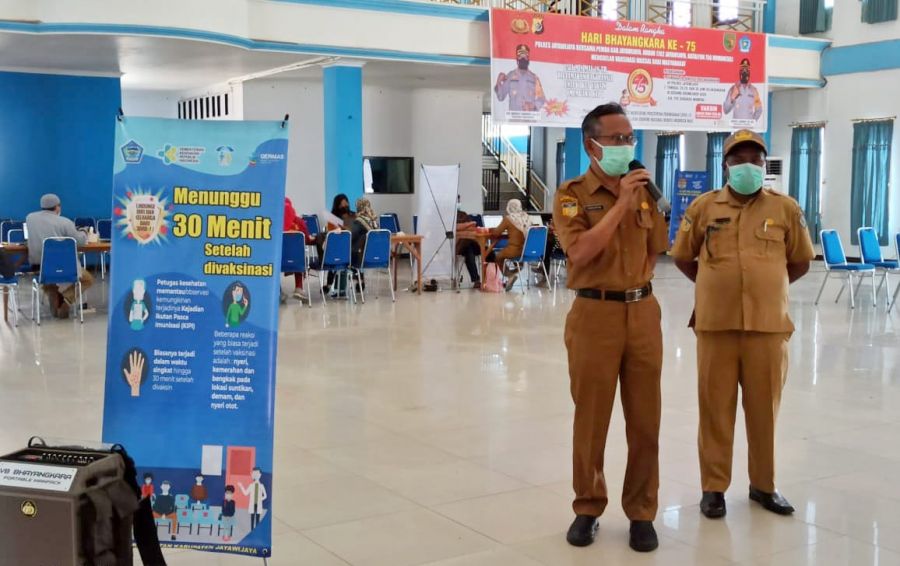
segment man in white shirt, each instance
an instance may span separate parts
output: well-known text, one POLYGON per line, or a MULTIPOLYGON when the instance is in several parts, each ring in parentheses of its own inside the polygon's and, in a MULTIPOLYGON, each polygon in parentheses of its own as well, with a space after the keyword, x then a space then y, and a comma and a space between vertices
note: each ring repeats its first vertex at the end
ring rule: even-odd
MULTIPOLYGON (((41 210, 29 214, 26 218, 25 222, 28 227, 28 238, 27 242, 29 262, 37 269, 41 263, 44 239, 56 237, 70 237, 75 239, 77 245, 84 245, 87 240, 87 234, 77 229, 72 220, 61 216, 61 201, 57 195, 49 193, 42 196, 40 202, 41 210)), ((67 318, 69 314, 69 306, 77 302, 76 289, 74 285, 45 285, 44 289, 48 296, 54 316, 61 318, 67 318)), ((82 269, 79 262, 78 267, 79 278, 83 291, 92 285, 93 279, 89 272, 82 269)))

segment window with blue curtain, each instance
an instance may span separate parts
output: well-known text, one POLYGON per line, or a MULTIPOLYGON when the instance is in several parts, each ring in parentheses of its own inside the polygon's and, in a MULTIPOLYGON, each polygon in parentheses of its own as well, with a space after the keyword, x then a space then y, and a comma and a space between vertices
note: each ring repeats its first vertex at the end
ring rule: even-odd
POLYGON ((889 120, 865 121, 854 123, 851 189, 851 238, 854 245, 858 244, 857 229, 861 227, 873 227, 878 236, 881 246, 888 245, 889 237, 888 214, 891 141, 893 133, 893 119, 889 120))
POLYGON ((800 0, 800 11, 799 32, 803 34, 818 33, 827 31, 831 29, 833 5, 833 0, 800 0))
POLYGON ((788 192, 800 205, 804 212, 804 216, 809 230, 814 243, 818 243, 821 227, 819 221, 821 177, 822 133, 822 125, 796 126, 792 132, 788 192))
POLYGON ((706 163, 706 168, 710 189, 715 190, 724 187, 723 171, 722 167, 724 143, 729 134, 726 132, 709 132, 707 136, 706 163))
POLYGON ((680 167, 680 148, 681 134, 659 134, 657 140, 656 163, 656 184, 670 203, 673 199, 676 173, 680 167))
POLYGON ((897 20, 898 12, 898 0, 862 0, 861 21, 865 23, 876 23, 897 20))

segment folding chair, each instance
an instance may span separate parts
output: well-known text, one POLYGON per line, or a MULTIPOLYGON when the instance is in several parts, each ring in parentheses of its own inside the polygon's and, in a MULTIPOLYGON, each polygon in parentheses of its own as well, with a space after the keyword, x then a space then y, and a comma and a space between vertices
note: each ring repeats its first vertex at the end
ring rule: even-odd
MULTIPOLYGON (((385 228, 367 231, 363 252, 358 265, 354 265, 354 270, 360 283, 360 292, 363 304, 365 304, 365 294, 362 284, 362 272, 383 270, 387 276, 388 286, 391 292, 392 302, 396 302, 391 274, 391 231, 385 228)), ((377 286, 376 293, 377 299, 377 286)))
POLYGON ((68 237, 45 238, 42 245, 43 249, 40 270, 38 277, 32 280, 32 318, 40 325, 41 288, 45 285, 74 284, 77 290, 77 299, 80 323, 83 323, 83 299, 82 288, 78 272, 77 244, 74 238, 68 237))
POLYGON ((891 303, 889 273, 894 272, 900 272, 900 262, 897 260, 885 260, 882 255, 880 246, 877 235, 874 229, 870 227, 862 227, 858 229, 858 236, 861 253, 861 262, 866 264, 873 265, 882 276, 877 289, 879 294, 883 285, 885 289, 886 306, 890 309, 891 303))
POLYGON ((352 239, 350 231, 342 230, 334 230, 326 234, 322 257, 316 258, 310 262, 308 271, 310 276, 318 277, 320 284, 320 291, 323 301, 323 305, 327 302, 324 290, 325 277, 330 271, 339 276, 342 272, 347 274, 349 292, 352 299, 355 303, 355 291, 352 284, 351 261, 351 245, 352 239))
POLYGON ((20 221, 9 220, 0 221, 0 243, 12 243, 9 239, 9 232, 12 230, 22 230, 24 234, 24 223, 20 221))
MULTIPOLYGON (((301 233, 284 233, 283 238, 281 269, 282 274, 301 274, 305 275, 308 273, 309 263, 308 257, 306 252, 305 235, 301 233)), ((311 309, 311 293, 307 304, 311 309)))
POLYGON ((386 213, 379 216, 378 225, 383 229, 387 229, 391 234, 395 234, 400 231, 399 218, 396 213, 386 213))
POLYGON ((520 258, 514 260, 508 259, 507 262, 515 264, 521 276, 523 268, 527 268, 527 276, 526 281, 520 284, 530 286, 532 273, 531 264, 540 262, 541 268, 548 283, 550 279, 543 262, 547 244, 548 236, 548 228, 545 226, 532 226, 528 228, 522 253, 520 258))
POLYGON ((859 273, 861 286, 863 276, 867 274, 872 276, 873 307, 876 301, 876 293, 875 278, 876 270, 873 265, 862 263, 848 263, 845 256, 839 234, 836 230, 822 230, 820 233, 826 270, 826 275, 820 288, 814 304, 818 305, 821 295, 832 272, 847 274, 847 279, 842 281, 841 289, 835 299, 836 304, 844 290, 847 281, 849 281, 850 291, 849 290, 851 308, 855 308, 853 281, 853 273, 859 273))

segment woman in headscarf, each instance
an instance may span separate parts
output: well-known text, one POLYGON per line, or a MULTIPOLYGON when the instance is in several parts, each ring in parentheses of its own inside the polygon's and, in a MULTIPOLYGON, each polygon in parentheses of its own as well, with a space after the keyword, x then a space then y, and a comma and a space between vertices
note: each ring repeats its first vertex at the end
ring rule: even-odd
POLYGON ((508 279, 506 285, 508 291, 517 278, 517 273, 505 270, 505 259, 517 259, 521 257, 523 250, 527 231, 531 224, 528 214, 523 210, 521 202, 517 199, 512 199, 507 203, 506 214, 501 224, 491 230, 491 237, 496 238, 507 232, 508 238, 508 245, 488 259, 497 262, 499 268, 503 269, 508 279))
MULTIPOLYGON (((365 246, 366 234, 371 230, 379 229, 378 218, 369 200, 363 197, 356 200, 356 215, 351 226, 351 232, 352 260, 354 266, 360 266, 365 246)), ((360 278, 363 289, 365 285, 364 280, 361 273, 360 278)))

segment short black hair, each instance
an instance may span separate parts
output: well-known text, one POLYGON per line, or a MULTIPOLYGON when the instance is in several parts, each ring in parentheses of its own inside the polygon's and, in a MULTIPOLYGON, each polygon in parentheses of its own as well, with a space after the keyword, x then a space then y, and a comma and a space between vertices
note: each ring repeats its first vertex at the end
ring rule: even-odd
POLYGON ((144 479, 153 479, 153 474, 151 473, 145 473, 143 476, 144 479))
POLYGON ((603 116, 612 115, 627 115, 624 109, 619 103, 606 103, 608 104, 599 105, 586 115, 582 123, 582 134, 585 139, 594 137, 595 126, 603 116))
POLYGON ((232 485, 226 485, 225 490, 226 493, 235 493, 235 487, 232 485))

